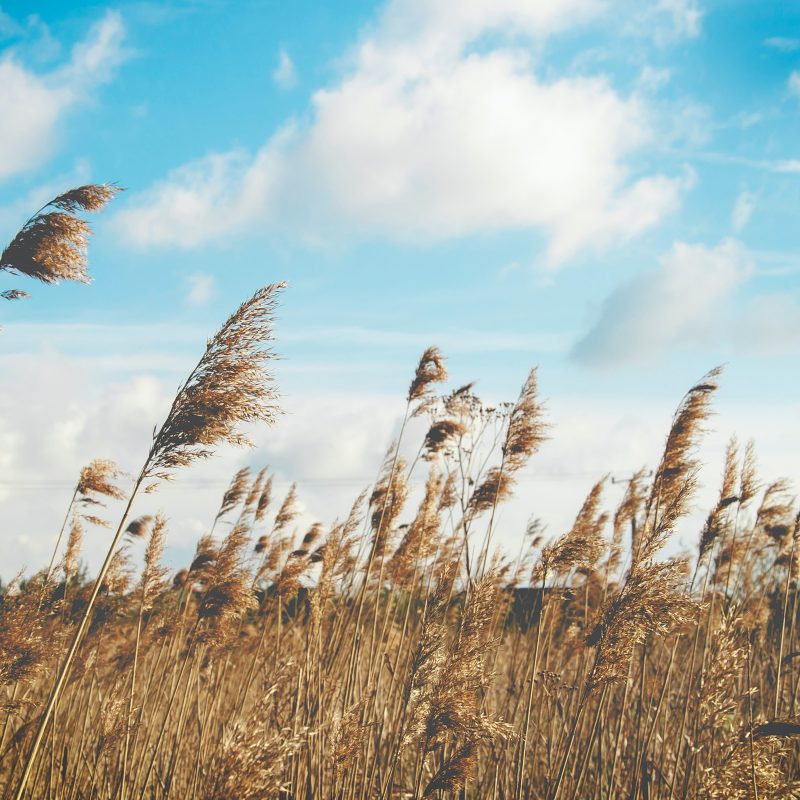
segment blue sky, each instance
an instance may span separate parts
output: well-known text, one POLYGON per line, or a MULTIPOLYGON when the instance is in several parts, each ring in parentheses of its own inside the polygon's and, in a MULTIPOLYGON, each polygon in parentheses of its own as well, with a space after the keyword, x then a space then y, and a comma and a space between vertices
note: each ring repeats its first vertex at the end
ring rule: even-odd
POLYGON ((284 483, 299 478, 310 517, 344 512, 354 488, 373 473, 397 420, 414 361, 426 344, 440 344, 456 384, 478 378, 477 390, 491 400, 511 399, 534 363, 556 424, 553 443, 533 470, 513 525, 535 509, 557 529, 573 514, 593 478, 610 468, 622 474, 657 458, 672 407, 691 382, 717 363, 727 363, 707 485, 714 487, 720 443, 732 432, 756 438, 766 470, 792 473, 800 343, 800 5, 736 0, 463 0, 328 3, 326 2, 3 3, 0 26, 0 231, 6 240, 47 197, 79 182, 116 180, 128 190, 96 219, 91 254, 92 285, 45 287, 6 275, 0 287, 30 290, 31 299, 1 306, 0 491, 10 522, 1 536, 14 547, 14 566, 39 562, 79 466, 93 457, 112 457, 133 470, 174 386, 195 360, 205 338, 255 287, 287 279, 278 328, 278 375, 289 417, 256 454, 229 454, 162 500, 174 517, 178 550, 205 525, 217 486, 238 463, 271 461, 284 483), (210 487, 199 508, 189 489, 210 487))

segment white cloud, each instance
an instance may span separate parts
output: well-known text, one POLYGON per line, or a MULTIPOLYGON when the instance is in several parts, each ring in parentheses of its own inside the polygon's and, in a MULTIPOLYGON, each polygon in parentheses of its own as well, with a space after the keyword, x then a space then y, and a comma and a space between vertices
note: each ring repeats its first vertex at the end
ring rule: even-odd
POLYGON ((764 120, 764 115, 760 112, 752 112, 748 113, 743 113, 739 115, 737 119, 742 129, 748 129, 763 122, 764 120))
POLYGON ((129 57, 129 52, 124 48, 125 28, 122 18, 118 12, 108 11, 103 18, 92 26, 86 38, 75 45, 72 50, 70 61, 60 70, 61 78, 79 90, 92 87, 110 81, 116 69, 129 57))
POLYGON ((277 138, 252 159, 240 150, 214 154, 176 169, 163 181, 157 184, 131 208, 117 214, 113 223, 128 241, 145 245, 173 244, 188 248, 212 241, 221 241, 259 219, 269 218, 279 166, 277 138))
POLYGON ((682 37, 695 38, 700 34, 703 14, 696 0, 659 0, 658 10, 669 14, 672 19, 675 34, 682 37))
POLYGON ((352 326, 318 327, 304 326, 295 330, 290 327, 283 327, 280 340, 291 343, 311 343, 323 341, 336 346, 412 347, 422 352, 433 340, 448 353, 473 353, 522 351, 535 352, 564 352, 569 344, 567 334, 541 332, 524 335, 491 330, 471 329, 410 331, 406 330, 390 330, 352 326))
POLYGON ((201 306, 206 304, 211 298, 214 292, 215 286, 214 276, 206 274, 197 273, 189 276, 187 280, 188 288, 186 299, 189 304, 195 306, 201 306))
POLYGON ((0 63, 0 113, 3 117, 3 124, 0 128, 0 179, 25 171, 39 164, 50 152, 56 132, 56 124, 69 103, 68 96, 63 90, 51 88, 37 77, 27 71, 10 57, 6 57, 0 63))
POLYGON ((765 355, 779 355, 791 352, 797 353, 800 346, 800 298, 784 292, 759 295, 752 298, 731 332, 735 342, 743 351, 765 355))
POLYGON ((91 176, 91 171, 87 161, 80 159, 68 170, 50 175, 46 181, 38 184, 6 205, 0 207, 0 239, 4 236, 8 239, 14 234, 29 217, 32 210, 39 208, 62 192, 65 186, 76 186, 88 182, 91 176))
POLYGON ((795 96, 800 97, 800 71, 795 70, 790 74, 787 85, 789 90, 791 94, 795 96))
POLYGON ((783 37, 778 36, 765 39, 764 44, 768 47, 773 48, 785 53, 792 52, 800 49, 800 39, 788 37, 783 37))
MULTIPOLYGON (((4 523, 0 536, 0 546, 6 554, 0 570, 3 580, 25 565, 31 570, 46 564, 80 467, 95 457, 112 458, 133 476, 142 467, 154 425, 160 424, 169 407, 175 382, 191 365, 191 359, 165 377, 157 378, 140 364, 115 377, 96 371, 94 361, 54 351, 37 351, 18 359, 0 359, 0 376, 5 390, 0 397, 0 496, 4 504, 4 523)), ((259 451, 222 447, 215 458, 183 471, 153 495, 141 495, 132 512, 136 515, 163 509, 169 519, 169 559, 176 564, 186 559, 200 534, 207 530, 229 478, 239 466, 271 464, 277 476, 276 493, 286 492, 290 481, 299 480, 301 498, 308 511, 303 523, 318 519, 328 522, 347 511, 353 499, 372 479, 402 412, 402 398, 326 393, 282 399, 285 414, 276 428, 253 430, 259 451)), ((104 531, 88 530, 84 554, 95 568, 108 539, 104 531)), ((122 510, 117 503, 98 514, 116 522, 122 510)), ((130 476, 123 484, 130 487, 130 476)))
POLYGON ((0 37, 7 38, 18 35, 22 30, 22 28, 18 22, 10 15, 0 8, 0 37))
POLYGON ((697 38, 702 30, 703 13, 697 0, 655 0, 655 2, 626 2, 619 0, 613 7, 618 14, 618 18, 621 29, 625 34, 652 40, 658 47, 667 47, 683 40, 697 38))
POLYGON ((381 46, 387 46, 397 54, 426 58, 432 55, 457 55, 466 44, 487 32, 506 32, 510 30, 518 34, 536 38, 544 37, 574 26, 600 14, 606 6, 605 0, 539 0, 524 2, 517 0, 496 0, 490 4, 482 0, 441 0, 433 4, 426 0, 390 0, 381 13, 378 24, 373 30, 370 40, 381 46))
POLYGON ((655 137, 646 103, 639 95, 621 96, 605 77, 543 78, 518 38, 524 35, 537 40, 599 12, 599 4, 585 0, 554 0, 532 3, 445 2, 432 4, 414 0, 398 0, 387 7, 372 30, 351 55, 349 70, 337 85, 315 92, 310 124, 286 126, 253 156, 237 151, 212 155, 180 168, 118 214, 119 228, 138 244, 200 245, 243 229, 275 229, 314 239, 377 235, 402 240, 433 240, 499 230, 541 230, 547 235, 549 263, 558 264, 579 250, 633 237, 675 209, 691 177, 633 173, 629 161, 655 137), (467 47, 481 35, 492 31, 517 37, 513 43, 506 37, 479 51, 467 47))
POLYGON ((108 12, 101 20, 93 25, 85 39, 74 47, 69 60, 62 66, 46 74, 36 74, 19 62, 12 52, 0 58, 0 115, 4 119, 0 131, 0 180, 36 167, 46 159, 55 147, 61 122, 67 113, 84 100, 95 87, 109 80, 116 68, 126 56, 123 49, 124 27, 121 18, 116 12, 108 12))
MULTIPOLYGON (((46 564, 80 467, 93 458, 109 456, 134 475, 142 465, 153 425, 161 422, 170 402, 175 377, 157 379, 143 371, 109 382, 100 381, 81 360, 54 353, 38 353, 12 365, 0 361, 5 392, 0 397, 0 492, 4 505, 0 545, 5 553, 0 572, 5 580, 23 565, 32 570, 46 564)), ((153 495, 141 495, 133 510, 134 515, 164 511, 168 519, 168 562, 176 566, 184 565, 200 535, 208 529, 231 474, 245 463, 257 468, 269 463, 276 476, 275 491, 278 503, 292 480, 297 480, 305 512, 297 527, 319 520, 328 524, 346 514, 355 496, 373 480, 386 448, 399 429, 403 397, 335 392, 313 392, 284 398, 285 414, 274 428, 257 431, 258 451, 223 449, 215 458, 183 471, 153 495)), ((671 413, 686 383, 674 386, 674 396, 665 398, 621 393, 590 398, 548 393, 548 417, 553 424, 552 436, 522 475, 513 501, 501 508, 498 541, 515 556, 527 518, 534 512, 548 525, 548 534, 557 535, 568 527, 592 483, 607 472, 621 477, 644 465, 652 466, 659 456, 671 413)), ((770 478, 786 473, 794 464, 793 440, 788 436, 798 409, 777 396, 750 407, 730 402, 723 383, 712 433, 702 454, 706 464, 703 489, 695 516, 684 526, 687 545, 695 547, 705 505, 712 502, 725 441, 732 432, 756 436, 761 473, 770 478)), ((84 555, 95 569, 109 539, 104 531, 90 529, 85 539, 84 555)), ((412 461, 424 431, 424 420, 414 420, 405 439, 407 454, 412 461)), ((116 504, 100 515, 118 521, 122 508, 116 504)), ((621 487, 607 487, 609 508, 618 499, 621 487)), ((402 522, 414 514, 414 500, 407 505, 402 522)), ((413 483, 417 492, 424 472, 417 470, 413 483)), ((547 375, 540 376, 547 392, 547 375)))
POLYGON ((273 80, 280 89, 292 89, 297 83, 297 75, 294 63, 285 49, 281 49, 278 58, 278 62, 272 73, 273 80))
POLYGON ((616 365, 627 362, 641 362, 688 345, 707 344, 729 330, 721 331, 726 306, 734 290, 745 281, 754 269, 752 259, 743 246, 735 240, 726 240, 714 248, 676 242, 670 252, 662 257, 656 270, 641 273, 612 292, 604 302, 598 320, 574 347, 574 357, 586 363, 616 365))
POLYGON ((790 159, 777 162, 769 163, 768 166, 772 171, 785 174, 795 174, 800 173, 800 159, 790 159))
POLYGON ((755 198, 753 194, 746 190, 742 190, 737 197, 732 211, 731 222, 733 228, 736 233, 741 232, 749 221, 755 208, 755 198))
POLYGON ((642 70, 638 79, 638 85, 643 91, 650 92, 656 92, 668 84, 672 78, 672 70, 665 68, 656 68, 646 65, 642 70))

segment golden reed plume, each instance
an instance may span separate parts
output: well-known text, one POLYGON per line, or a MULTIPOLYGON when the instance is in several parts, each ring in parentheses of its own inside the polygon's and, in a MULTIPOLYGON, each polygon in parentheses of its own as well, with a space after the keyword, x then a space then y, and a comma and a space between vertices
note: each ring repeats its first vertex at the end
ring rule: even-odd
MULTIPOLYGON (((113 184, 88 184, 68 191, 52 199, 27 221, 0 255, 0 269, 27 276, 49 284, 67 280, 88 284, 91 279, 87 269, 87 246, 91 228, 87 222, 77 215, 81 212, 96 212, 123 189, 113 184)), ((1 295, 6 299, 17 299, 28 295, 18 290, 10 290, 1 295)))

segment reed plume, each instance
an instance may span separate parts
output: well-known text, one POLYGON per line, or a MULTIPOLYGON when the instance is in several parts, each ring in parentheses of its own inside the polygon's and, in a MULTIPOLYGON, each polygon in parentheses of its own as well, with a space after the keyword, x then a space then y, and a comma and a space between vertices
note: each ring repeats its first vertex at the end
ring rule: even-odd
POLYGON ((577 567, 589 569, 595 566, 605 547, 602 533, 609 516, 600 510, 603 489, 607 478, 603 478, 593 486, 583 504, 570 530, 563 535, 553 544, 543 548, 540 561, 534 572, 533 579, 538 580, 552 572, 565 573, 577 567))
MULTIPOLYGON (((114 184, 90 184, 73 189, 58 196, 46 204, 28 220, 0 255, 0 269, 27 276, 49 284, 66 280, 89 283, 91 279, 87 270, 87 246, 91 228, 78 214, 82 211, 91 212, 99 210, 122 189, 114 184)), ((24 294, 12 290, 6 299, 14 299, 24 294)))
POLYGON ((295 483, 293 483, 283 501, 277 513, 274 524, 273 531, 274 535, 286 529, 299 514, 299 510, 297 504, 297 488, 295 483))
MULTIPOLYGON (((198 615, 200 619, 216 621, 213 636, 217 642, 225 640, 232 632, 229 620, 242 614, 249 609, 255 608, 256 602, 252 589, 252 580, 246 566, 250 542, 248 525, 240 521, 231 529, 215 552, 203 576, 204 590, 198 608, 198 615)), ((211 634, 205 632, 206 641, 211 638, 211 634)))
POLYGON ((695 489, 700 465, 697 456, 697 448, 710 412, 711 398, 717 390, 722 368, 718 367, 709 372, 687 392, 674 415, 661 460, 655 474, 650 495, 647 503, 641 537, 634 548, 633 563, 649 561, 663 546, 674 529, 675 524, 688 510, 695 489))
POLYGON ((77 573, 79 556, 84 534, 83 528, 78 520, 74 520, 68 536, 66 549, 62 561, 62 568, 67 581, 77 573))
POLYGON ((44 662, 50 651, 50 645, 46 640, 41 618, 37 611, 36 601, 31 593, 19 589, 18 579, 14 579, 7 587, 0 603, 0 686, 5 686, 25 683, 33 680, 44 667, 44 662))
POLYGON ((300 579, 312 563, 310 550, 321 534, 322 526, 316 522, 303 537, 300 547, 291 552, 275 583, 275 592, 282 598, 295 594, 300 587, 300 579))
POLYGON ((142 604, 142 608, 146 611, 151 608, 155 598, 159 596, 166 588, 166 577, 169 571, 161 564, 166 544, 166 518, 162 515, 157 513, 149 530, 149 536, 144 555, 144 565, 140 581, 142 604))
POLYGON ((440 524, 440 500, 443 482, 437 471, 431 470, 426 483, 425 493, 415 518, 408 527, 399 545, 387 564, 387 573, 397 585, 402 585, 408 581, 416 565, 420 564, 434 551, 440 524))
POLYGON ((31 296, 30 294, 22 290, 13 289, 11 290, 5 290, 0 293, 0 298, 11 301, 21 299, 25 299, 31 296))
POLYGON ((125 531, 126 535, 134 539, 141 539, 148 535, 154 518, 150 515, 144 515, 130 522, 125 531))
POLYGON ((223 443, 252 446, 252 442, 240 431, 240 426, 255 423, 273 424, 280 412, 273 380, 267 366, 276 356, 266 344, 272 340, 273 319, 278 294, 286 285, 272 284, 259 290, 234 313, 210 341, 203 356, 176 396, 166 420, 155 437, 143 474, 144 478, 159 480, 169 479, 174 470, 211 456, 214 448, 223 443))
POLYGON ((447 380, 447 373, 441 353, 437 347, 433 346, 426 349, 422 354, 407 394, 407 403, 418 402, 413 414, 417 417, 430 408, 433 403, 431 392, 434 385, 447 380))
POLYGON ((288 759, 300 748, 305 738, 304 733, 294 733, 289 729, 274 731, 270 723, 277 684, 266 690, 246 721, 234 723, 225 730, 221 753, 208 772, 209 784, 203 795, 206 800, 259 800, 266 797, 279 797, 286 784, 284 772, 288 759))
POLYGON ((75 487, 60 529, 43 582, 43 593, 52 572, 64 532, 74 513, 87 522, 102 527, 110 527, 107 521, 88 511, 90 509, 106 507, 104 498, 124 500, 127 494, 115 483, 124 474, 113 461, 102 459, 95 459, 82 469, 75 487))
POLYGON ((501 448, 501 466, 491 468, 484 479, 473 492, 471 503, 472 514, 477 514, 487 510, 494 510, 499 503, 511 496, 511 492, 515 481, 515 474, 525 466, 530 458, 546 439, 548 426, 544 421, 544 407, 538 397, 537 371, 535 367, 530 372, 521 390, 518 398, 509 413, 505 436, 501 448))
POLYGON ((88 505, 103 505, 102 497, 118 500, 125 499, 126 493, 114 483, 124 474, 113 461, 105 459, 95 459, 82 469, 76 490, 81 504, 88 505))
POLYGON ((751 772, 757 774, 758 799, 763 800, 798 800, 800 796, 800 782, 791 778, 781 764, 789 755, 789 749, 785 744, 781 746, 767 740, 754 740, 752 755, 748 743, 737 742, 729 747, 720 764, 707 768, 702 776, 699 796, 704 800, 751 800, 754 796, 751 772))
POLYGON ((510 413, 507 426, 505 440, 502 446, 502 451, 505 469, 512 473, 519 471, 538 450, 547 438, 548 425, 544 420, 544 406, 538 397, 538 371, 535 367, 530 372, 510 413))
POLYGON ((467 429, 465 425, 457 419, 447 418, 433 422, 427 433, 423 445, 424 459, 432 460, 442 453, 448 453, 453 443, 466 433, 467 429))
POLYGON ((236 508, 247 490, 250 472, 249 467, 244 467, 237 471, 230 483, 223 496, 219 509, 212 526, 212 530, 216 527, 216 523, 223 517, 236 508))
POLYGON ((370 497, 370 505, 372 512, 370 520, 373 533, 372 559, 379 559, 381 564, 388 544, 389 536, 402 510, 408 496, 408 488, 406 478, 406 465, 403 459, 391 453, 397 449, 393 444, 384 462, 382 474, 370 497))
POLYGON ((700 538, 698 558, 698 563, 702 563, 706 555, 717 540, 726 533, 729 522, 729 510, 731 506, 740 502, 740 497, 736 494, 738 470, 737 458, 738 450, 738 444, 734 436, 727 445, 722 483, 717 502, 708 516, 700 538))
POLYGON ((266 515, 271 502, 272 496, 273 477, 271 475, 265 482, 262 489, 256 506, 255 515, 255 522, 260 522, 266 515))
POLYGON ((267 472, 267 467, 263 467, 257 474, 250 485, 246 495, 241 513, 239 518, 250 517, 254 523, 258 504, 260 499, 267 472))
POLYGON ((644 481, 646 477, 646 468, 640 468, 627 483, 627 488, 615 512, 613 519, 613 532, 606 565, 607 575, 619 568, 622 559, 623 543, 626 527, 630 526, 630 536, 631 548, 635 543, 638 517, 646 499, 644 481))

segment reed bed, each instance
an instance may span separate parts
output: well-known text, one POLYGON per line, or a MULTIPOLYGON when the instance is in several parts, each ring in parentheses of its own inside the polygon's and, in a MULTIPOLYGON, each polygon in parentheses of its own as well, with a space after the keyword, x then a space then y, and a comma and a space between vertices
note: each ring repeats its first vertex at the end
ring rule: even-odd
POLYGON ((534 521, 510 553, 495 546, 513 537, 496 529, 501 504, 527 501, 515 491, 519 474, 551 433, 534 369, 514 402, 488 408, 467 385, 448 392, 445 362, 436 347, 424 352, 408 389, 401 430, 370 486, 356 499, 343 498, 341 519, 297 530, 297 487, 276 498, 270 474, 242 469, 233 478, 190 563, 173 573, 161 565, 169 530, 168 515, 135 516, 136 498, 224 443, 246 444, 240 426, 279 421, 277 389, 270 373, 272 316, 281 286, 268 286, 242 305, 213 337, 154 436, 133 485, 111 461, 93 461, 79 475, 49 567, 6 586, 0 606, 0 790, 3 798, 245 800, 259 798, 539 798, 543 799, 800 798, 798 691, 800 684, 797 547, 800 517, 787 481, 760 479, 752 446, 728 446, 719 495, 698 535, 696 553, 676 557, 669 540, 691 509, 701 467, 697 454, 721 374, 715 369, 688 390, 669 424, 660 460, 633 476, 616 508, 605 503, 606 478, 599 475, 569 530, 548 538, 534 521), (84 528, 107 524, 106 499, 126 500, 127 510, 113 525, 107 557, 96 576, 79 567, 84 528), (411 419, 424 419, 426 432, 418 444, 405 441, 411 419))

